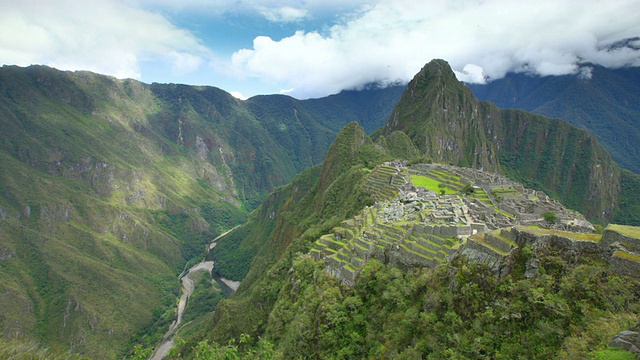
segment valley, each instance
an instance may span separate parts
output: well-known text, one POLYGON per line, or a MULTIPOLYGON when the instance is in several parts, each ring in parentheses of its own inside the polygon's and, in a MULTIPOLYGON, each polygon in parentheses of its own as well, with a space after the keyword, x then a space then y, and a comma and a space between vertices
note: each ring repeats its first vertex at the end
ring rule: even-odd
POLYGON ((261 351, 283 357, 408 357, 423 354, 435 359, 448 356, 512 358, 516 353, 541 358, 565 352, 567 358, 599 352, 616 333, 633 328, 638 318, 638 235, 639 176, 621 168, 591 134, 558 120, 515 110, 504 110, 475 98, 442 59, 427 64, 407 86, 344 92, 325 98, 300 101, 286 96, 260 96, 241 101, 214 87, 138 83, 85 72, 62 72, 44 67, 3 67, 0 73, 0 119, 4 135, 0 139, 0 294, 11 306, 0 309, 2 338, 29 341, 97 359, 150 354, 157 347, 155 358, 190 358, 197 351, 238 351, 250 358, 261 351), (227 299, 223 294, 222 283, 236 292, 227 299), (582 349, 577 345, 582 336, 589 341, 582 349), (600 336, 593 331, 609 323, 600 336))
MULTIPOLYGON (((501 358, 584 358, 614 355, 618 350, 606 347, 616 335, 635 328, 640 310, 637 305, 638 269, 638 228, 598 223, 626 208, 618 205, 636 196, 621 186, 621 176, 635 176, 621 171, 590 134, 561 122, 511 110, 500 110, 487 103, 477 102, 454 77, 444 62, 434 60, 414 78, 384 127, 368 136, 356 122, 344 127, 329 150, 323 164, 300 173, 291 183, 273 192, 245 223, 223 240, 236 243, 231 252, 251 247, 258 250, 238 292, 229 300, 222 302, 174 357, 190 357, 195 346, 202 351, 240 351, 229 344, 244 345, 248 339, 267 339, 278 357, 377 357, 476 358, 486 356, 501 358)), ((253 340, 244 354, 248 358, 266 344, 253 340)))

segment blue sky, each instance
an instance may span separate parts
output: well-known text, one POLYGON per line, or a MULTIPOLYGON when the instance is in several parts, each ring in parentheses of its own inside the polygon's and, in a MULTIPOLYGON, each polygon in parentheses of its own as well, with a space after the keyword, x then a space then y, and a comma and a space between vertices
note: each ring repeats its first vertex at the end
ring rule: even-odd
POLYGON ((543 75, 577 74, 588 80, 592 63, 609 67, 640 66, 640 0, 538 0, 534 1, 490 0, 463 1, 453 0, 188 0, 0 0, 0 63, 14 65, 44 64, 63 70, 87 70, 123 78, 133 78, 144 82, 179 83, 217 86, 241 98, 261 94, 285 93, 298 98, 318 97, 375 83, 385 85, 408 81, 432 58, 441 58, 450 62, 460 81, 484 82, 499 78, 511 71, 543 75), (623 39, 632 39, 623 46, 612 46, 623 39))

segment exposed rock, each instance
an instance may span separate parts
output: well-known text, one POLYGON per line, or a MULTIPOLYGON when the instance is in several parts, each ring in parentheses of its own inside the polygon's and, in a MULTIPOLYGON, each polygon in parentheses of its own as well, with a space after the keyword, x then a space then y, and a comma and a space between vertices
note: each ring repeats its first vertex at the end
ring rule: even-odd
POLYGON ((640 277, 640 228, 630 226, 616 225, 612 224, 607 227, 604 232, 600 243, 601 251, 606 254, 613 272, 629 276, 640 277))
POLYGON ((0 250, 0 261, 5 261, 10 260, 14 255, 15 257, 16 251, 14 250, 6 247, 2 247, 0 250))
POLYGON ((23 214, 24 218, 30 218, 31 214, 31 210, 30 206, 25 206, 23 209, 23 214))
POLYGON ((628 351, 632 353, 640 353, 640 333, 626 330, 614 336, 612 340, 608 345, 610 347, 614 347, 621 348, 628 351))
POLYGON ((540 263, 540 261, 536 258, 532 258, 527 261, 525 268, 525 274, 524 272, 525 277, 530 278, 534 277, 538 274, 540 263))

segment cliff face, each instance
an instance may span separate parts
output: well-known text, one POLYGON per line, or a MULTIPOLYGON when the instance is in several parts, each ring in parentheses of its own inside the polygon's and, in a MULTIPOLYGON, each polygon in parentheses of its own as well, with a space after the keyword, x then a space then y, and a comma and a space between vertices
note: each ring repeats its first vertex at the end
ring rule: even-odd
POLYGON ((425 66, 411 81, 384 128, 378 134, 387 135, 398 130, 405 132, 425 156, 435 162, 471 167, 504 174, 531 187, 546 191, 560 200, 566 205, 582 212, 590 219, 606 222, 612 218, 621 192, 619 167, 591 135, 560 120, 547 118, 516 110, 502 110, 489 103, 478 101, 467 87, 457 81, 446 61, 434 60, 425 66))

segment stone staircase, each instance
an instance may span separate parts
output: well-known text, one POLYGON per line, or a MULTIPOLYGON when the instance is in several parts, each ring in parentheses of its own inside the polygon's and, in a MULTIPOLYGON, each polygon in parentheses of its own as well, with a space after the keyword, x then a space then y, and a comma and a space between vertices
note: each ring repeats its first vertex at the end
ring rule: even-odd
POLYGON ((485 263, 497 273, 502 274, 508 271, 507 259, 519 245, 523 246, 530 241, 548 243, 551 247, 565 250, 569 253, 598 254, 608 252, 612 269, 624 274, 640 274, 640 234, 637 230, 611 227, 604 245, 592 235, 517 225, 535 223, 540 212, 550 210, 561 216, 569 216, 570 212, 541 192, 529 190, 499 175, 474 170, 434 164, 418 164, 405 168, 402 163, 388 163, 376 167, 365 178, 364 186, 375 201, 375 206, 364 208, 359 214, 335 227, 330 234, 322 235, 313 246, 309 254, 315 259, 324 262, 327 271, 351 286, 368 260, 373 259, 407 269, 415 267, 434 267, 458 253, 465 255, 473 262, 485 263), (451 195, 451 190, 461 192, 467 184, 472 184, 475 190, 472 196, 451 195), (428 177, 435 182, 422 180, 426 188, 418 187, 410 181, 412 175, 428 177), (438 195, 430 188, 435 184, 446 184, 448 194, 438 195))

